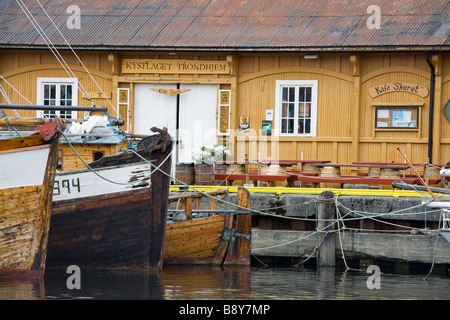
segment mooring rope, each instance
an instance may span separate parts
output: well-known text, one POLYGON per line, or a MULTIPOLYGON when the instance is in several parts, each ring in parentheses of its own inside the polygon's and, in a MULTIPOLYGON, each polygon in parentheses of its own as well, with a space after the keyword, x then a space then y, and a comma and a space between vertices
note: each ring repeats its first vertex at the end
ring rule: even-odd
MULTIPOLYGON (((425 278, 423 279, 425 280, 429 279, 428 278, 431 274, 434 267, 435 262, 436 258, 438 242, 439 238, 439 231, 438 231, 436 236, 436 240, 435 245, 433 257, 432 264, 430 268, 429 272, 425 278)), ((442 215, 442 210, 444 210, 445 209, 441 209, 441 212, 439 220, 438 227, 440 228, 441 221, 442 215)))
MULTIPOLYGON (((134 183, 127 182, 125 183, 114 181, 105 177, 101 175, 97 172, 91 167, 86 162, 79 154, 68 139, 64 133, 61 133, 62 135, 65 139, 70 147, 87 168, 88 169, 100 178, 108 182, 119 185, 134 185, 134 183)), ((173 151, 172 149, 171 151, 168 155, 155 170, 151 171, 149 177, 157 170, 169 159, 173 151)), ((150 164, 151 164, 151 162, 144 158, 132 149, 127 149, 137 155, 141 158, 146 162, 150 164)))
MULTIPOLYGON (((335 198, 336 209, 339 214, 339 219, 333 219, 303 218, 299 217, 285 216, 264 212, 261 210, 272 210, 279 207, 255 210, 257 209, 246 208, 220 198, 208 194, 198 189, 183 182, 160 169, 160 168, 170 157, 173 151, 172 149, 160 165, 156 167, 155 165, 140 155, 134 149, 127 149, 136 155, 144 161, 150 164, 154 169, 151 174, 158 170, 170 178, 207 197, 221 206, 220 202, 226 205, 231 206, 262 215, 270 216, 280 218, 315 222, 320 221, 334 221, 322 230, 318 230, 304 237, 282 244, 265 248, 251 249, 256 251, 279 247, 300 241, 309 237, 328 228, 331 225, 340 221, 343 225, 342 231, 351 230, 345 226, 344 221, 371 219, 378 222, 400 227, 415 229, 415 228, 404 226, 381 220, 376 219, 376 217, 399 215, 410 215, 432 213, 440 210, 433 210, 425 212, 405 212, 414 209, 419 208, 424 206, 424 204, 417 205, 387 213, 376 213, 353 210, 345 206, 335 198), (338 208, 340 206, 349 211, 342 217, 338 208), (360 216, 357 217, 343 219, 352 213, 360 216)), ((62 134, 72 149, 88 169, 101 178, 111 183, 123 185, 129 185, 132 183, 122 183, 110 180, 100 175, 84 161, 72 145, 66 136, 62 132, 62 134)), ((300 204, 304 206, 308 205, 312 203, 316 203, 316 199, 314 199, 300 204)), ((338 223, 337 231, 340 232, 341 230, 338 223)), ((325 231, 328 232, 337 232, 335 231, 325 231)), ((298 206, 298 203, 292 206, 298 206)), ((363 229, 354 229, 360 231, 363 229)))
POLYGON ((244 162, 242 162, 236 165, 238 166, 234 169, 234 170, 230 172, 230 174, 221 181, 220 181, 218 185, 220 186, 223 182, 227 181, 228 178, 240 168, 240 166, 245 164, 245 160, 244 162))

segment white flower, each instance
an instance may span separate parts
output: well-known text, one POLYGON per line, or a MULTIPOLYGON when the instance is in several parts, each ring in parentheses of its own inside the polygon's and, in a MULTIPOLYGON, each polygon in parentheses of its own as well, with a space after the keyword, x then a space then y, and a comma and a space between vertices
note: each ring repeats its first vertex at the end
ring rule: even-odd
POLYGON ((211 148, 201 147, 200 150, 194 151, 192 155, 192 159, 193 159, 195 163, 199 164, 203 163, 208 164, 212 164, 219 160, 229 159, 231 156, 231 154, 227 146, 222 145, 221 145, 211 148))

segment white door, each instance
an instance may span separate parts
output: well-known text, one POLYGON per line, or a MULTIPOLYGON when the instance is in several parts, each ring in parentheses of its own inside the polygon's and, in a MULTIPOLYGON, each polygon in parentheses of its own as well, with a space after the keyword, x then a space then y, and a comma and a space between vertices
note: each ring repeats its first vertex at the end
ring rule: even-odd
POLYGON ((182 84, 179 89, 189 89, 190 91, 180 94, 179 120, 180 122, 180 140, 178 158, 178 162, 192 162, 192 153, 203 146, 208 147, 212 147, 216 142, 216 118, 217 96, 217 85, 182 84))
POLYGON ((176 96, 172 96, 157 92, 152 91, 151 89, 177 89, 177 84, 135 84, 134 132, 137 134, 151 134, 150 128, 154 126, 167 128, 174 141, 177 137, 177 116, 179 123, 178 137, 179 142, 176 146, 172 158, 173 174, 176 163, 187 162, 192 162, 192 153, 203 146, 210 147, 216 143, 216 119, 217 97, 217 85, 181 84, 179 89, 190 90, 176 96))
POLYGON ((160 128, 167 127, 170 135, 174 138, 176 129, 176 111, 177 97, 159 93, 151 90, 152 89, 176 89, 176 85, 168 84, 164 85, 160 84, 136 84, 135 89, 134 127, 134 133, 148 135, 153 134, 150 130, 150 128, 155 126, 160 128))

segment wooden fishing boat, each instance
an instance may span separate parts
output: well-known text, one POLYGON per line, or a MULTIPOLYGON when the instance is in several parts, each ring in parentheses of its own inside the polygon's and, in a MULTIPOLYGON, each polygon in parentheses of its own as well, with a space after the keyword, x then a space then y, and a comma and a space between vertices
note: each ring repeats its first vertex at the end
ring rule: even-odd
MULTIPOLYGON (((208 209, 200 209, 202 193, 188 193, 169 197, 169 201, 177 201, 177 209, 173 210, 173 214, 167 225, 164 254, 164 264, 200 264, 223 265, 250 265, 251 221, 251 213, 244 208, 250 208, 250 198, 248 190, 244 188, 239 188, 237 198, 237 210, 216 210, 217 200, 210 200, 208 209), (181 219, 175 216, 180 215, 181 219)), ((216 197, 225 191, 219 191, 208 193, 216 197)))
POLYGON ((8 137, 4 136, 0 138, 0 270, 0 274, 21 274, 42 276, 45 269, 48 234, 50 222, 53 188, 55 176, 60 134, 65 128, 65 123, 58 118, 41 126, 39 131, 25 136, 8 137))
POLYGON ((157 134, 146 137, 140 141, 135 152, 127 151, 104 157, 88 165, 91 169, 62 173, 56 175, 48 252, 47 267, 53 269, 66 268, 70 265, 76 265, 81 268, 102 269, 147 269, 158 270, 162 268, 164 242, 170 181, 172 141, 166 129, 151 128, 157 134), (150 162, 161 170, 150 168, 150 162))

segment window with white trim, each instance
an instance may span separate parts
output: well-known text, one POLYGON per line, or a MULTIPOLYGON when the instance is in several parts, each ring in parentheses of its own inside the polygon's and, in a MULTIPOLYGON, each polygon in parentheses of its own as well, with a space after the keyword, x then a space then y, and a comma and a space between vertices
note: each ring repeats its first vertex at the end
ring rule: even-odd
POLYGON ((316 137, 317 113, 317 92, 318 80, 276 80, 276 102, 275 106, 276 118, 276 128, 275 132, 280 136, 305 136, 316 137))
MULTIPOLYGON (((78 101, 78 79, 74 78, 37 78, 37 105, 62 106, 76 106, 78 101)), ((54 110, 37 110, 37 116, 39 117, 54 118, 56 115, 62 118, 69 119, 76 118, 76 111, 54 110)))

